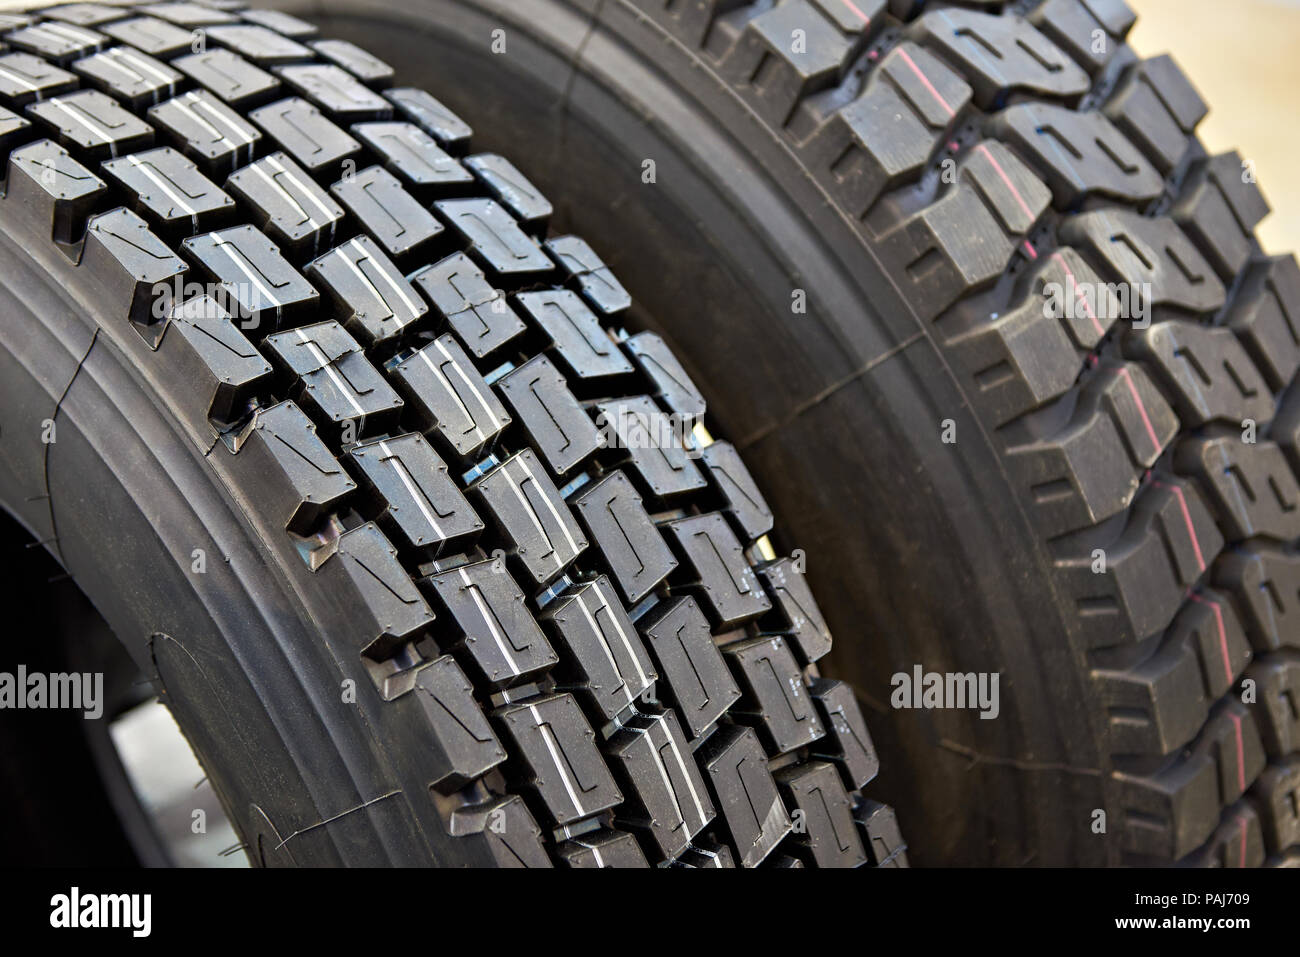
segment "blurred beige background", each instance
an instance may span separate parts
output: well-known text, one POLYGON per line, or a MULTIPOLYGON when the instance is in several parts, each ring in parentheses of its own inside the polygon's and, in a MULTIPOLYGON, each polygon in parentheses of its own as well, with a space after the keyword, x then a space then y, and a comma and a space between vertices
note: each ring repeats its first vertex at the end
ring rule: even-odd
POLYGON ((1300 186, 1295 168, 1300 148, 1300 5, 1296 0, 1126 0, 1140 18, 1129 39, 1144 57, 1165 52, 1172 54, 1211 108, 1198 131, 1211 153, 1236 149, 1245 159, 1254 161, 1260 186, 1273 211, 1257 231, 1265 250, 1275 254, 1300 249, 1300 186))

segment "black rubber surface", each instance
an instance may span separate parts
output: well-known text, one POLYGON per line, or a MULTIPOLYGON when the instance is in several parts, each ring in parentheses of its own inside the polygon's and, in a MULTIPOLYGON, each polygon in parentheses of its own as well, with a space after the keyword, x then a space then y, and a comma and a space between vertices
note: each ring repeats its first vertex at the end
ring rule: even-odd
POLYGON ((501 155, 468 153, 468 126, 425 92, 397 87, 384 63, 289 16, 176 3, 137 9, 76 4, 5 21, 5 43, 71 74, 37 97, 6 97, 8 177, 0 211, 7 267, 3 500, 63 563, 161 687, 257 862, 737 866, 776 863, 905 865, 907 854, 890 812, 860 794, 879 766, 852 693, 816 670, 831 642, 798 567, 770 551, 771 512, 732 448, 700 431, 674 441, 652 427, 669 412, 703 413, 701 393, 661 339, 624 330, 630 298, 590 246, 571 236, 547 236, 547 199, 501 155), (37 443, 46 418, 63 441, 37 443))

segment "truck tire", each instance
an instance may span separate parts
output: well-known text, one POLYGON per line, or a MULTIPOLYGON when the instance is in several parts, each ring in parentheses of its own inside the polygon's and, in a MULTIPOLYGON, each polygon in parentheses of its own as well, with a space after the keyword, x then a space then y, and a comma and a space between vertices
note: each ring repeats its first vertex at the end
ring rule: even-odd
POLYGON ((660 337, 633 329, 627 292, 585 241, 548 231, 551 204, 506 158, 470 150, 470 127, 425 91, 401 85, 386 63, 291 16, 229 4, 161 3, 142 8, 75 4, 2 16, 0 142, 7 172, 0 208, 0 500, 90 598, 179 721, 256 864, 435 864, 449 866, 904 866, 907 858, 892 809, 861 794, 879 765, 852 691, 817 672, 831 638, 795 560, 771 552, 772 515, 732 445, 712 439, 703 422, 704 398, 660 337))
POLYGON ((880 793, 906 805, 913 860, 921 863, 1254 865, 1294 859, 1300 828, 1294 809, 1300 788, 1300 467, 1300 272, 1292 255, 1266 255, 1252 233, 1268 208, 1242 155, 1209 155, 1195 136, 1206 105, 1171 57, 1140 58, 1124 41, 1136 18, 1121 0, 774 0, 519 0, 431 0, 398 10, 369 0, 341 0, 326 7, 296 2, 398 63, 419 36, 419 77, 480 105, 535 148, 534 178, 553 198, 563 225, 618 247, 611 258, 655 330, 680 348, 693 375, 713 386, 711 414, 744 453, 784 523, 778 542, 813 554, 807 574, 840 641, 828 666, 878 712, 872 726, 890 774, 880 793), (895 678, 925 672, 999 674, 1001 714, 890 708, 895 678), (616 218, 593 199, 615 197, 616 218))

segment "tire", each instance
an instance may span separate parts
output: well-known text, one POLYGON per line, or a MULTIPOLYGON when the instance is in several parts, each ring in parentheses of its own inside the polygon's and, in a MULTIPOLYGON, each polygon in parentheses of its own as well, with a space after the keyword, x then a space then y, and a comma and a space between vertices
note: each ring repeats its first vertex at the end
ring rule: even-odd
POLYGON ((78 4, 4 18, 5 75, 26 74, 0 97, 7 176, 0 212, 0 500, 71 575, 157 689, 199 756, 254 864, 433 864, 453 866, 905 866, 907 856, 892 809, 861 794, 879 766, 853 693, 817 672, 831 639, 796 561, 771 552, 772 516, 734 448, 704 428, 704 398, 659 336, 631 330, 626 291, 586 242, 548 232, 549 202, 501 155, 469 153, 470 127, 424 91, 398 86, 385 63, 286 14, 180 3, 137 9, 78 4), (673 413, 695 429, 657 431, 673 413))
POLYGON ((1141 59, 1124 41, 1135 17, 1120 0, 949 3, 894 0, 427 2, 405 10, 348 0, 330 5, 323 23, 352 31, 396 63, 419 32, 424 53, 413 69, 455 105, 469 95, 535 146, 534 177, 557 203, 563 225, 609 244, 629 235, 649 241, 612 260, 655 329, 680 348, 692 373, 714 386, 712 410, 786 521, 775 541, 821 556, 807 571, 833 631, 871 637, 839 644, 828 665, 879 712, 872 725, 890 774, 880 792, 906 808, 913 859, 923 863, 1256 864, 1294 859, 1300 826, 1293 810, 1300 784, 1300 508, 1300 273, 1292 256, 1266 256, 1252 234, 1268 207, 1240 155, 1209 156, 1194 133, 1207 107, 1169 56, 1141 59), (1001 674, 1002 718, 983 722, 972 712, 890 711, 890 674, 926 670, 1001 674), (1150 326, 1113 298, 1132 286, 1144 292, 1150 326), (739 315, 754 335, 722 350, 739 315), (620 197, 617 219, 593 204, 594 193, 620 197), (510 39, 504 55, 491 55, 494 30, 510 39), (656 160, 657 182, 641 181, 645 159, 656 160))

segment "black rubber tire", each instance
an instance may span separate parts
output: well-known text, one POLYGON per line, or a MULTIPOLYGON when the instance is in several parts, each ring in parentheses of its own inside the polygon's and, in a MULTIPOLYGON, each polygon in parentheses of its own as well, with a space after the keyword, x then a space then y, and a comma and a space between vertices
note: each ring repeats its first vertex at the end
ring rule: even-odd
POLYGON ((1142 60, 1123 42, 1135 18, 1121 1, 703 0, 431 0, 399 10, 371 0, 341 0, 308 8, 396 62, 406 62, 454 106, 470 99, 537 151, 530 171, 557 204, 557 221, 618 249, 611 258, 654 327, 678 347, 784 522, 780 543, 822 556, 807 569, 833 630, 877 639, 839 644, 830 666, 881 712, 872 725, 891 773, 881 792, 905 807, 914 859, 927 863, 1199 863, 1237 866, 1296 859, 1300 825, 1294 809, 1300 784, 1300 393, 1300 273, 1292 256, 1265 256, 1252 234, 1267 208, 1241 156, 1208 156, 1194 134, 1206 107, 1170 57, 1142 60), (1002 717, 982 722, 973 711, 889 711, 889 676, 920 664, 930 671, 1001 673, 1002 717), (1152 325, 1139 327, 1043 302, 1050 282, 1064 289, 1149 283, 1152 325), (643 160, 656 160, 656 182, 642 182, 643 160), (618 196, 616 218, 594 199, 618 196), (735 341, 738 316, 754 334, 735 341), (802 290, 808 314, 790 310, 802 290))
POLYGON ((425 92, 397 86, 385 64, 293 17, 224 3, 133 8, 75 4, 3 19, 0 134, 7 171, 0 221, 0 501, 65 568, 159 690, 205 767, 254 863, 632 866, 905 866, 907 858, 892 810, 860 793, 879 765, 852 692, 816 669, 831 640, 796 561, 770 553, 771 515, 733 448, 704 430, 703 398, 657 336, 631 333, 627 294, 588 245, 546 232, 550 204, 501 156, 468 153, 470 128, 425 92), (699 427, 638 442, 631 413, 653 426, 673 412, 699 427))

